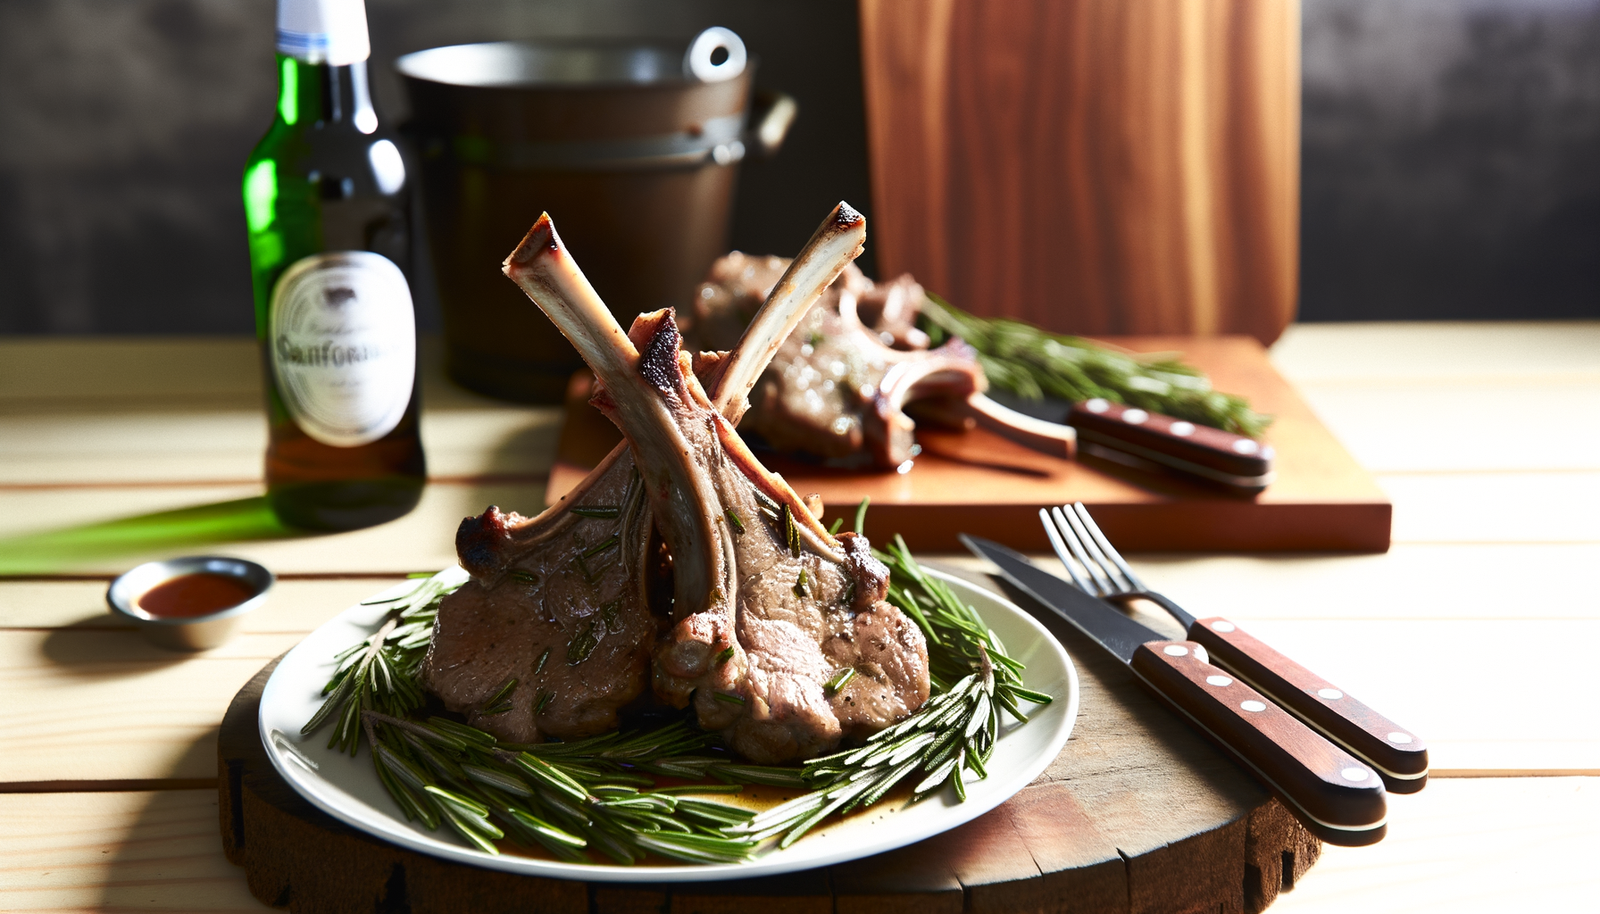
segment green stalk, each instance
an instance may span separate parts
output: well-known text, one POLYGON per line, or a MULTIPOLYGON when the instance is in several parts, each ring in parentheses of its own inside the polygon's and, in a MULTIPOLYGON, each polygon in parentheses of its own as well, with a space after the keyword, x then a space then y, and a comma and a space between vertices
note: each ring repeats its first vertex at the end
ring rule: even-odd
POLYGON ((937 344, 957 336, 974 348, 991 386, 1034 402, 1048 397, 1068 402, 1102 398, 1251 437, 1260 437, 1273 418, 1253 411, 1244 398, 1215 391, 1202 371, 1178 361, 1174 353, 1140 354, 1120 351, 1074 336, 1054 334, 1022 322, 1004 318, 981 318, 965 312, 929 293, 919 309, 919 326, 937 344))

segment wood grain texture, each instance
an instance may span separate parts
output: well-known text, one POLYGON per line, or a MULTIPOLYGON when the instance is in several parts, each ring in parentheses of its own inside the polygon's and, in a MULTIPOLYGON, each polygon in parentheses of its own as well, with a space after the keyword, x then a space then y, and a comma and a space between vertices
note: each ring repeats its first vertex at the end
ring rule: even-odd
POLYGON ((1557 387, 1574 379, 1594 381, 1600 374, 1600 320, 1579 321, 1411 322, 1299 324, 1291 327, 1272 349, 1274 362, 1295 384, 1308 385, 1332 382, 1363 384, 1403 381, 1442 381, 1492 382, 1540 380, 1557 387))
POLYGON ((213 750, 217 725, 233 691, 245 683, 262 664, 299 641, 301 634, 241 635, 215 650, 196 655, 180 654, 152 646, 132 631, 0 631, 0 693, 6 697, 0 721, 0 784, 171 779, 188 780, 214 777, 213 750))
POLYGON ((135 911, 258 912, 270 910, 250 895, 237 870, 227 864, 217 840, 217 794, 215 789, 90 793, 0 794, 0 911, 19 912, 135 911))
MULTIPOLYGON (((1324 847, 1314 869, 1290 873, 1292 889, 1277 896, 1272 914, 1405 914, 1432 909, 1462 914, 1500 914, 1511 911, 1582 911, 1600 892, 1600 872, 1591 865, 1593 822, 1600 817, 1600 778, 1510 778, 1442 781, 1392 804, 1390 837, 1375 847, 1354 849, 1324 847), (1538 861, 1539 879, 1519 878, 1530 861, 1538 861)), ((218 840, 218 797, 214 790, 170 790, 153 792, 0 794, 0 910, 36 912, 119 910, 258 912, 273 910, 250 896, 241 870, 229 863, 218 840)), ((963 892, 952 876, 947 891, 878 897, 844 895, 843 867, 831 871, 840 914, 962 914, 963 892)), ((1036 910, 1110 912, 1128 911, 1122 861, 1112 848, 1105 866, 1116 875, 1103 895, 1079 882, 1057 882, 1036 910)), ((1038 788, 1013 801, 1012 823, 1020 830, 1080 830, 1087 822, 1063 817, 1061 806, 1024 803, 1038 788)), ((660 912, 655 893, 619 887, 594 891, 599 910, 660 912), (645 903, 641 908, 622 904, 624 898, 645 903)), ((1060 845, 1066 863, 1091 862, 1093 843, 1082 847, 1060 845)), ((1048 885, 1056 856, 1037 855, 1048 885)), ((895 867, 903 872, 918 855, 908 853, 895 867)))
POLYGON ((1102 0, 865 0, 860 7, 874 209, 873 240, 884 276, 910 271, 930 289, 977 313, 1014 316, 1057 330, 1081 333, 1246 333, 1270 344, 1294 313, 1297 275, 1299 108, 1299 4, 1293 0, 1165 0, 1132 4, 1102 0))

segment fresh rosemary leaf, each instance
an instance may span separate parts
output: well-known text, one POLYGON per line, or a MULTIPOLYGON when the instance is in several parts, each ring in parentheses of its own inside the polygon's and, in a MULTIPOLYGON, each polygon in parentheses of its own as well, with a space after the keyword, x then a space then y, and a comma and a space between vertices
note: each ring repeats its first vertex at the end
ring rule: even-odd
POLYGON ((805 569, 801 569, 798 575, 796 583, 793 588, 795 595, 802 599, 807 596, 807 577, 805 569))
POLYGON ((755 496, 760 505, 760 509, 762 513, 767 515, 770 519, 777 520, 780 518, 780 507, 778 503, 763 491, 757 487, 752 487, 755 496))
POLYGON ((838 533, 844 522, 844 518, 842 516, 835 519, 828 529, 829 535, 835 535, 838 533))
POLYGON ((734 529, 736 533, 742 534, 745 529, 744 523, 736 511, 731 508, 725 509, 725 516, 730 524, 734 529))
POLYGON ((498 704, 509 696, 516 687, 519 681, 516 677, 512 677, 505 683, 485 702, 485 706, 493 706, 498 704))
POLYGON ((719 665, 728 661, 735 655, 735 648, 731 646, 718 653, 716 661, 719 665))
MULTIPOLYGON (((596 620, 591 620, 582 626, 569 641, 566 650, 566 660, 569 665, 576 665, 588 658, 599 642, 599 636, 596 632, 596 620)), ((603 621, 601 625, 603 634, 603 621)))
POLYGON ((535 585, 541 581, 540 576, 534 573, 518 569, 513 569, 509 574, 513 579, 526 584, 535 585))
POLYGON ((571 513, 588 518, 615 518, 619 516, 621 509, 617 506, 595 505, 593 506, 576 506, 570 509, 571 513))
POLYGON ((832 693, 837 693, 843 690, 854 677, 856 673, 853 667, 846 667, 837 671, 825 684, 825 690, 832 693))
POLYGON ((788 505, 783 505, 782 510, 782 517, 787 545, 792 557, 799 557, 801 549, 800 535, 792 511, 788 505))
POLYGON ((714 699, 725 703, 741 705, 745 704, 745 700, 740 696, 719 691, 712 693, 714 699))

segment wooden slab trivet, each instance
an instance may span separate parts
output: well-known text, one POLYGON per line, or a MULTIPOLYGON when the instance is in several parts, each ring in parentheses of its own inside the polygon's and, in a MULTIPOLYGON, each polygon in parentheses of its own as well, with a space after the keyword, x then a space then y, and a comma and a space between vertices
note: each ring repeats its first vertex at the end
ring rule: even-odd
MULTIPOLYGON (((1276 450, 1277 480, 1257 497, 1237 496, 1171 477, 1133 470, 1087 457, 1075 462, 1041 454, 981 429, 963 433, 919 430, 918 441, 924 449, 908 473, 838 471, 761 451, 760 458, 802 495, 816 491, 823 496, 827 520, 851 516, 863 496, 872 498, 867 534, 900 532, 914 550, 959 551, 958 532, 988 537, 1020 549, 1048 551, 1049 544, 1037 519, 1038 508, 1084 501, 1110 540, 1124 551, 1387 551, 1390 541, 1392 506, 1370 475, 1362 469, 1272 365, 1260 343, 1245 337, 1125 337, 1105 341, 1138 352, 1176 352, 1209 375, 1216 389, 1248 397, 1253 408, 1276 417, 1265 438, 1276 450)), ((545 496, 548 504, 566 494, 621 438, 615 427, 588 404, 588 386, 577 378, 568 396, 567 415, 545 496)))
MULTIPOLYGON (((1321 847, 1264 789, 1136 686, 1129 672, 1074 630, 1046 622, 1076 661, 1082 686, 1080 715, 1065 750, 1034 783, 991 812, 955 830, 893 852, 805 873, 738 881, 667 885, 591 883, 520 876, 449 862, 403 849, 345 826, 306 802, 276 774, 260 743, 257 724, 260 696, 275 660, 234 697, 219 737, 220 827, 226 856, 246 871, 250 892, 261 901, 302 914, 553 912, 692 914, 950 914, 1033 911, 1247 914, 1262 910, 1314 864, 1321 847)), ((1003 590, 980 576, 964 575, 982 586, 1003 590)))

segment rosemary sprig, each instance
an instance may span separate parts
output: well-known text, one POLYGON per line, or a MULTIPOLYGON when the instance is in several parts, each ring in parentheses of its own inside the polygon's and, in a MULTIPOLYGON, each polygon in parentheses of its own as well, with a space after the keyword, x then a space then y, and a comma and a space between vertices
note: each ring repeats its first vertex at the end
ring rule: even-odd
POLYGON ((337 723, 328 745, 355 756, 361 732, 361 712, 371 710, 401 718, 422 704, 422 693, 416 676, 428 645, 440 601, 468 580, 464 570, 454 567, 418 581, 416 586, 402 595, 371 601, 367 605, 394 604, 373 635, 337 656, 338 669, 321 692, 328 697, 300 732, 307 736, 336 716, 337 723))
POLYGON ((407 817, 432 830, 445 824, 479 850, 498 856, 501 838, 539 846, 564 861, 591 861, 589 850, 629 865, 652 853, 690 863, 730 863, 747 859, 760 842, 752 838, 726 835, 721 829, 750 820, 752 812, 691 794, 726 792, 721 786, 654 789, 654 780, 636 772, 679 763, 700 775, 737 779, 742 766, 692 754, 706 750, 711 738, 679 723, 633 734, 615 734, 567 743, 517 745, 505 743, 480 730, 440 718, 416 721, 367 710, 360 715, 380 779, 407 817))
POLYGON ((1028 400, 1040 400, 1047 396, 1070 402, 1099 397, 1255 438, 1271 423, 1271 417, 1253 411, 1244 398, 1215 391, 1202 371, 1177 361, 1173 353, 1139 354, 1120 352, 1078 337, 1050 333, 1026 323, 1003 318, 981 318, 965 312, 929 293, 920 307, 919 325, 937 345, 955 335, 973 346, 991 385, 1028 400))

